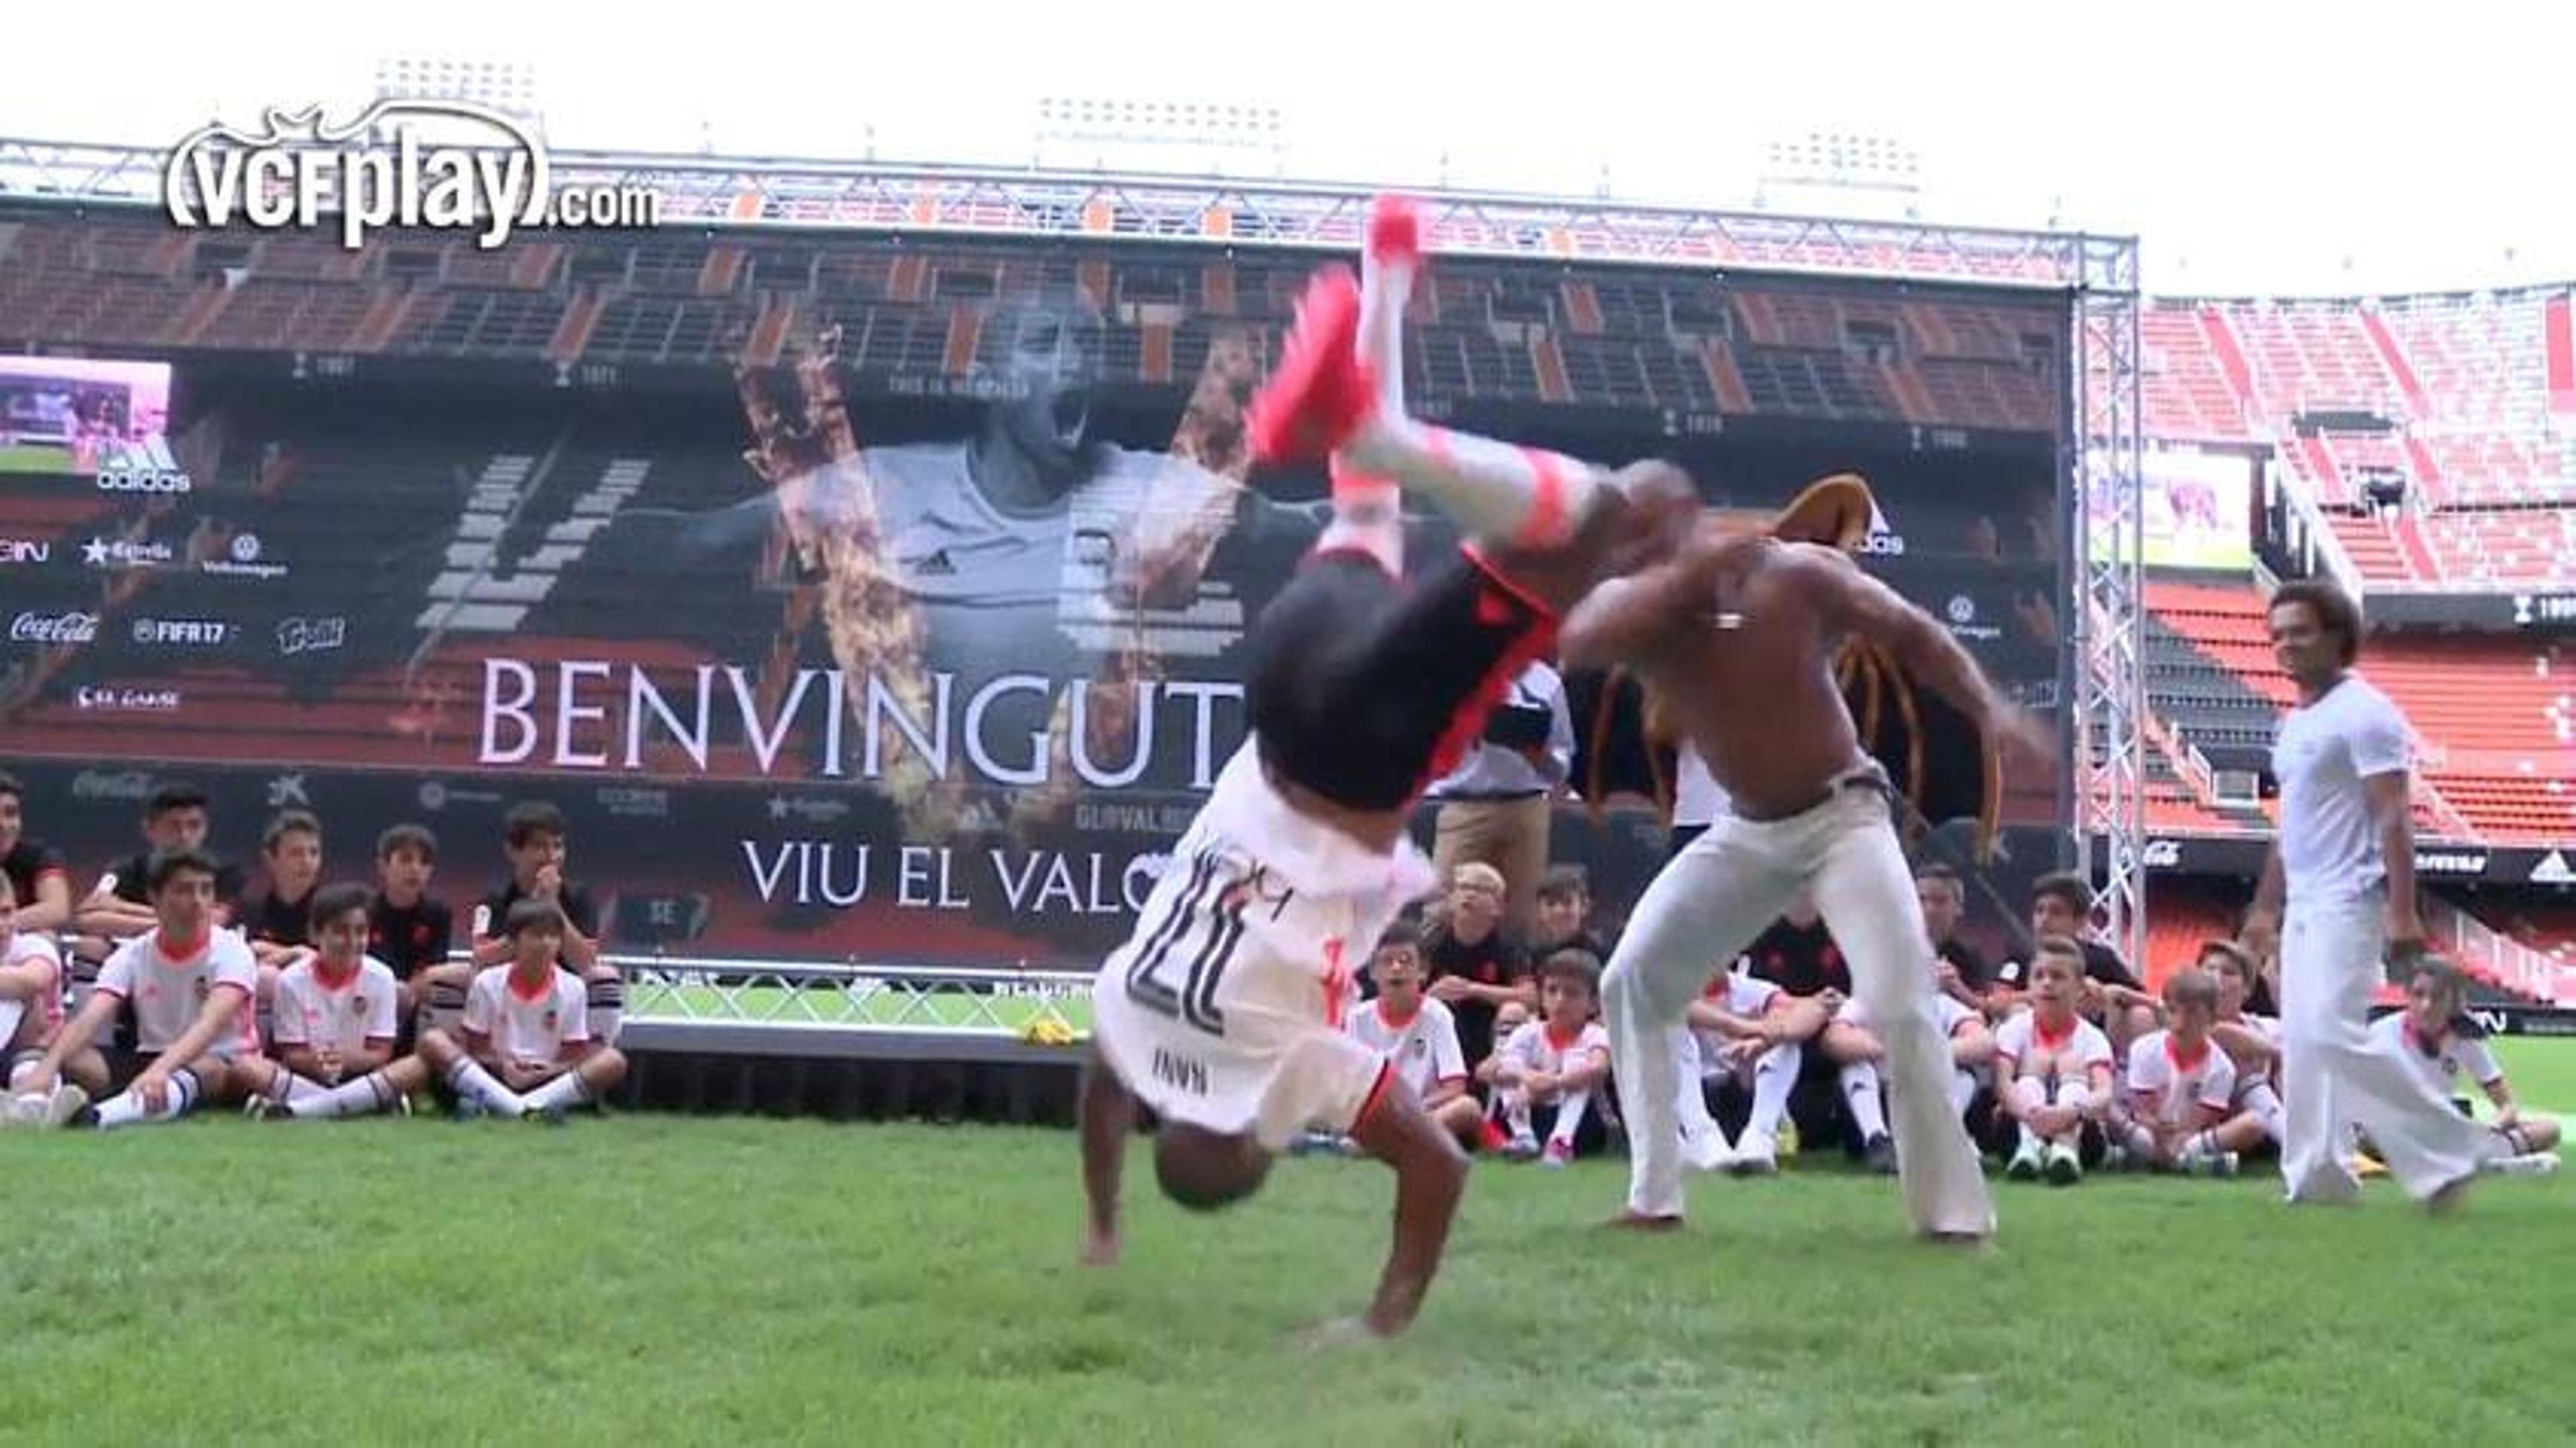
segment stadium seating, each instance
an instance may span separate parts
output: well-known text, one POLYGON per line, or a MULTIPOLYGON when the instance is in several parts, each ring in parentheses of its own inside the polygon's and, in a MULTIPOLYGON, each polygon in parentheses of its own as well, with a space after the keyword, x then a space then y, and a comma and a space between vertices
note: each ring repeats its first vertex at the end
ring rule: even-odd
MULTIPOLYGON (((2374 641, 2367 671, 2410 717, 2425 744, 2418 820, 2446 833, 2453 812, 2481 838, 2500 843, 2553 844, 2576 838, 2576 744, 2569 739, 2576 714, 2576 663, 2558 648, 2517 639, 2413 639, 2400 635, 2374 641)), ((2251 589, 2159 582, 2149 585, 2152 617, 2191 651, 2227 671, 2226 680, 2152 631, 2149 657, 2151 709, 2174 722, 2178 735, 2219 755, 2267 747, 2278 714, 2294 697, 2265 640, 2262 601, 2251 589)))

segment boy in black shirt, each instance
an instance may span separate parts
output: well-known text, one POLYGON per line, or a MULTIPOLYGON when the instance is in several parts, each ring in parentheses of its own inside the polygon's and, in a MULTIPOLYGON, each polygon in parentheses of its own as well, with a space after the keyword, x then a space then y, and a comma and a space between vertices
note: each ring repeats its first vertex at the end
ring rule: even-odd
POLYGON ((445 964, 452 946, 452 914, 447 904, 426 894, 438 857, 436 838, 427 828, 415 823, 400 823, 382 832, 375 846, 377 889, 369 910, 369 954, 386 965, 398 981, 398 1014, 407 1027, 419 1002, 413 978, 431 968, 445 964))
POLYGON ((15 776, 0 770, 0 875, 7 879, 17 904, 17 929, 31 935, 48 935, 71 925, 72 901, 66 860, 59 850, 23 834, 24 785, 15 776))
POLYGON ((310 912, 322 867, 322 826, 315 816, 303 810, 285 810, 272 819, 262 838, 268 888, 247 906, 243 922, 245 934, 260 965, 265 999, 277 973, 299 956, 309 953, 312 942, 310 912))
MULTIPOLYGON (((147 802, 143 819, 144 849, 110 867, 75 911, 73 951, 78 958, 92 962, 103 960, 117 942, 151 932, 159 925, 146 884, 150 860, 161 850, 203 850, 210 827, 208 798, 202 790, 184 783, 168 783, 156 790, 147 802)), ((239 868, 217 861, 213 924, 230 927, 244 886, 239 868)))
POLYGON ((1516 1003, 1524 1013, 1536 1008, 1538 992, 1526 951, 1504 931, 1502 921, 1506 889, 1499 871, 1481 862, 1466 862, 1454 870, 1445 917, 1427 933, 1422 957, 1430 983, 1427 993, 1451 1008, 1465 1059, 1471 1072, 1490 1055, 1495 1043, 1497 1010, 1516 1003))
POLYGON ((1562 865, 1549 868, 1536 890, 1537 908, 1530 954, 1541 960, 1562 949, 1578 949, 1604 960, 1610 954, 1607 943, 1592 923, 1592 906, 1587 877, 1581 865, 1562 865))
POLYGON ((478 903, 470 931, 471 962, 435 966, 423 974, 433 1023, 452 1029, 464 1009, 467 988, 476 972, 511 961, 515 944, 504 928, 511 908, 526 898, 553 903, 565 918, 560 962, 588 987, 587 1016, 593 1040, 613 1045, 623 1017, 623 981, 615 967, 600 958, 600 913, 586 889, 566 876, 568 822, 560 810, 549 802, 520 802, 504 816, 505 848, 512 874, 478 903))
POLYGON ((1966 894, 1963 880, 1950 866, 1929 861, 1915 869, 1916 890, 1935 957, 1938 988, 1964 1006, 1981 1009, 1993 983, 1994 967, 1974 946, 1956 935, 1965 912, 1966 894))

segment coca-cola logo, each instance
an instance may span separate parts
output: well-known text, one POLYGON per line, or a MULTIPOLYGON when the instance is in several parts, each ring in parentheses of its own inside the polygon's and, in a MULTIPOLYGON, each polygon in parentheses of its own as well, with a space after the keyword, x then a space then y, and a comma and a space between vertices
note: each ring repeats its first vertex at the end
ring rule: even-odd
POLYGON ((46 614, 30 610, 19 613, 12 623, 10 635, 13 642, 63 645, 90 643, 94 641, 99 620, 97 615, 80 611, 46 614))
POLYGON ((75 778, 72 791, 75 799, 84 800, 114 799, 140 802, 149 798, 153 788, 153 777, 144 771, 130 770, 119 772, 84 771, 75 778))

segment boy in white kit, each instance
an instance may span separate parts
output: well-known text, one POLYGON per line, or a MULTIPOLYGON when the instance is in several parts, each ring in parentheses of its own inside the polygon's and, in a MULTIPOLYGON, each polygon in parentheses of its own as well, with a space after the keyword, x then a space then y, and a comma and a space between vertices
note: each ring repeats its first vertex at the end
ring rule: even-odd
POLYGON ((558 962, 567 934, 563 911, 550 901, 529 897, 511 905, 502 927, 513 952, 507 967, 480 971, 469 986, 462 1018, 463 1044, 440 1028, 423 1033, 419 1053, 456 1094, 460 1120, 490 1114, 561 1124, 570 1108, 603 1099, 626 1072, 623 1054, 593 1040, 587 1020, 588 988, 558 962))
POLYGON ((2237 1158, 2217 1143, 2214 1130, 2227 1120, 2236 1092, 2236 1072, 2231 1058, 2211 1037, 2221 996, 2214 977, 2190 967, 2168 979, 2162 995, 2167 1027, 2144 1034, 2132 1043, 2127 1072, 2127 1100, 2113 1112, 2112 1141, 2130 1162, 2159 1169, 2233 1176, 2237 1158))
POLYGON ((1825 1008, 1817 997, 1794 997, 1772 982, 1742 970, 1716 973, 1700 999, 1686 1008, 1687 1041, 1696 1054, 1680 1073, 1686 1098, 1679 1105, 1683 1122, 1714 1118, 1715 1108, 1705 1097, 1706 1082, 1747 1097, 1746 1123, 1731 1146, 1719 1126, 1685 1135, 1686 1160, 1693 1168, 1739 1175, 1768 1175, 1778 1171, 1778 1135, 1804 1060, 1805 1043, 1825 1027, 1825 1008))
POLYGON ((1455 1023, 1447 1005, 1424 994, 1421 931, 1415 923, 1399 920, 1384 932, 1371 959, 1370 973, 1378 995, 1352 1011, 1344 1022, 1347 1033, 1391 1063, 1435 1122, 1472 1150, 1480 1134, 1482 1110, 1466 1088, 1469 1079, 1455 1023))
POLYGON ((200 850, 183 848, 153 854, 144 878, 158 928, 128 940, 109 956, 87 1001, 59 1031, 41 1059, 13 1082, 24 1113, 26 1098, 43 1097, 46 1121, 107 1129, 174 1119, 198 1105, 236 1100, 256 1076, 259 1045, 250 1005, 257 982, 257 962, 241 936, 216 924, 216 863, 200 850), (131 1082, 123 1092, 90 1106, 84 1086, 60 1080, 66 1062, 80 1056, 128 1003, 134 1012, 137 1050, 108 1060, 111 1078, 131 1082))
POLYGON ((2052 1185, 2071 1185, 2081 1179, 2080 1141, 2085 1124, 2102 1122, 2112 1099, 2115 1061, 2107 1035, 2076 1013, 2083 989, 2083 956, 2079 943, 2065 936, 2041 937, 2031 965, 2030 1007, 2007 1020, 1996 1032, 1994 1059, 1999 1111, 2018 1126, 2019 1144, 2006 1169, 2011 1180, 2030 1180, 2044 1174, 2052 1185))
POLYGON ((2311 577, 2283 584, 2272 597, 2268 620, 2278 662, 2297 687, 2301 703, 2283 719, 2273 748, 2274 771, 2280 782, 2280 827, 2246 932, 2258 944, 2277 939, 2280 954, 2285 1131, 2281 1166, 2291 1203, 2341 1203, 2356 1200, 2360 1185, 2350 1157, 2348 1124, 2358 1120, 2407 1194, 2437 1211, 2454 1206, 2477 1176, 2483 1132, 2401 1061, 2373 1047, 2367 1033, 2368 1002, 2389 958, 2404 963, 2422 953, 2424 932, 2415 903, 2407 722, 2385 695, 2351 672, 2362 629, 2357 606, 2332 582, 2311 577))
POLYGON ((428 1067, 416 1054, 394 1059, 400 987, 390 967, 365 953, 371 927, 371 892, 361 886, 337 883, 312 892, 309 936, 315 948, 280 971, 274 1001, 271 1047, 275 1059, 261 1063, 268 1077, 254 1088, 247 1109, 254 1118, 272 1121, 333 1118, 387 1111, 408 1115, 410 1093, 428 1081, 428 1067))
POLYGON ((62 969, 59 951, 45 935, 17 930, 18 906, 14 888, 6 876, 0 874, 0 1080, 15 1074, 21 1066, 33 1067, 62 1022, 62 969))
POLYGON ((2556 1170, 2561 1128, 2552 1118, 2523 1119, 2504 1070, 2484 1040, 2463 1030, 2459 1019, 2466 1006, 2466 979, 2445 963, 2428 960, 2418 966, 2410 982, 2407 1008, 2379 1018, 2370 1029, 2375 1042, 2466 1113, 2468 1103, 2460 1097, 2462 1077, 2477 1084, 2494 1110, 2487 1125, 2496 1138, 2483 1162, 2487 1169, 2508 1172, 2543 1172, 2556 1170))
POLYGON ((1587 951, 1561 949, 1541 965, 1541 1018, 1521 1024, 1496 1052, 1496 1106, 1509 1128, 1506 1156, 1517 1161, 1540 1157, 1548 1167, 1562 1167, 1573 1158, 1577 1135, 1592 1104, 1594 1090, 1607 1078, 1610 1064, 1608 1034, 1593 1017, 1601 966, 1587 951), (1536 1136, 1534 1108, 1546 1109, 1548 1134, 1543 1148, 1536 1136))
MULTIPOLYGON (((1845 1107, 1861 1137, 1864 1165, 1883 1174, 1895 1172, 1897 1166, 1885 1116, 1885 1081, 1879 1065, 1885 1058, 1885 1046, 1858 1000, 1845 1000, 1825 1029, 1818 1045, 1837 1066, 1845 1107)), ((1946 1081, 1951 1108, 1965 1124, 1979 1085, 1996 1054, 1995 1036, 1987 1029, 1982 1011, 1946 992, 1934 994, 1929 1003, 1936 1027, 1948 1045, 1952 1069, 1946 1081)))
POLYGON ((2218 1147, 2243 1159, 2247 1154, 2276 1147, 2282 1137, 2284 1116, 2276 1081, 2279 1064, 2279 1025, 2276 1019, 2245 1010, 2257 977, 2253 959, 2233 942, 2216 940, 2204 944, 2195 965, 2216 981, 2219 1002, 2211 1036, 2229 1056, 2236 1078, 2227 1120, 2214 1130, 2218 1147))

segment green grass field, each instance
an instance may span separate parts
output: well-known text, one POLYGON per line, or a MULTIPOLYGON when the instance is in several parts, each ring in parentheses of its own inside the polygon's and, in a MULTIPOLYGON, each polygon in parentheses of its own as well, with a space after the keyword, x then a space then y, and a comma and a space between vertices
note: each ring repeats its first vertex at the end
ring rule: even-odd
POLYGON ((61 473, 70 470, 70 453, 62 447, 18 443, 0 448, 0 472, 61 473))
MULTIPOLYGON (((2261 1174, 2233 1182, 2098 1177, 2071 1191, 1999 1183, 2000 1250, 1969 1257, 1903 1238, 1891 1183, 1806 1163, 1769 1182, 1701 1181, 1687 1235, 1639 1241, 1592 1228, 1621 1199, 1623 1165, 1479 1166, 1442 1281, 1414 1335, 1397 1345, 1308 1352, 1296 1334, 1363 1301, 1384 1242, 1389 1178, 1366 1162, 1288 1160, 1256 1200, 1221 1218, 1184 1215, 1132 1178, 1128 1262, 1108 1272, 1076 1268, 1075 1142, 1066 1132, 622 1115, 565 1129, 418 1121, 253 1127, 229 1116, 113 1135, 10 1133, 0 1143, 14 1231, 0 1247, 0 1307, 10 1362, 0 1437, 34 1440, 1283 1443, 2534 1441, 2561 1439, 2569 1186, 2562 1178, 2488 1181, 2462 1217, 2428 1220, 2381 1183, 2358 1210, 2289 1212, 2261 1174)), ((2533 1102, 2576 1107, 2576 1046, 2516 1041, 2508 1056, 2533 1102)))

